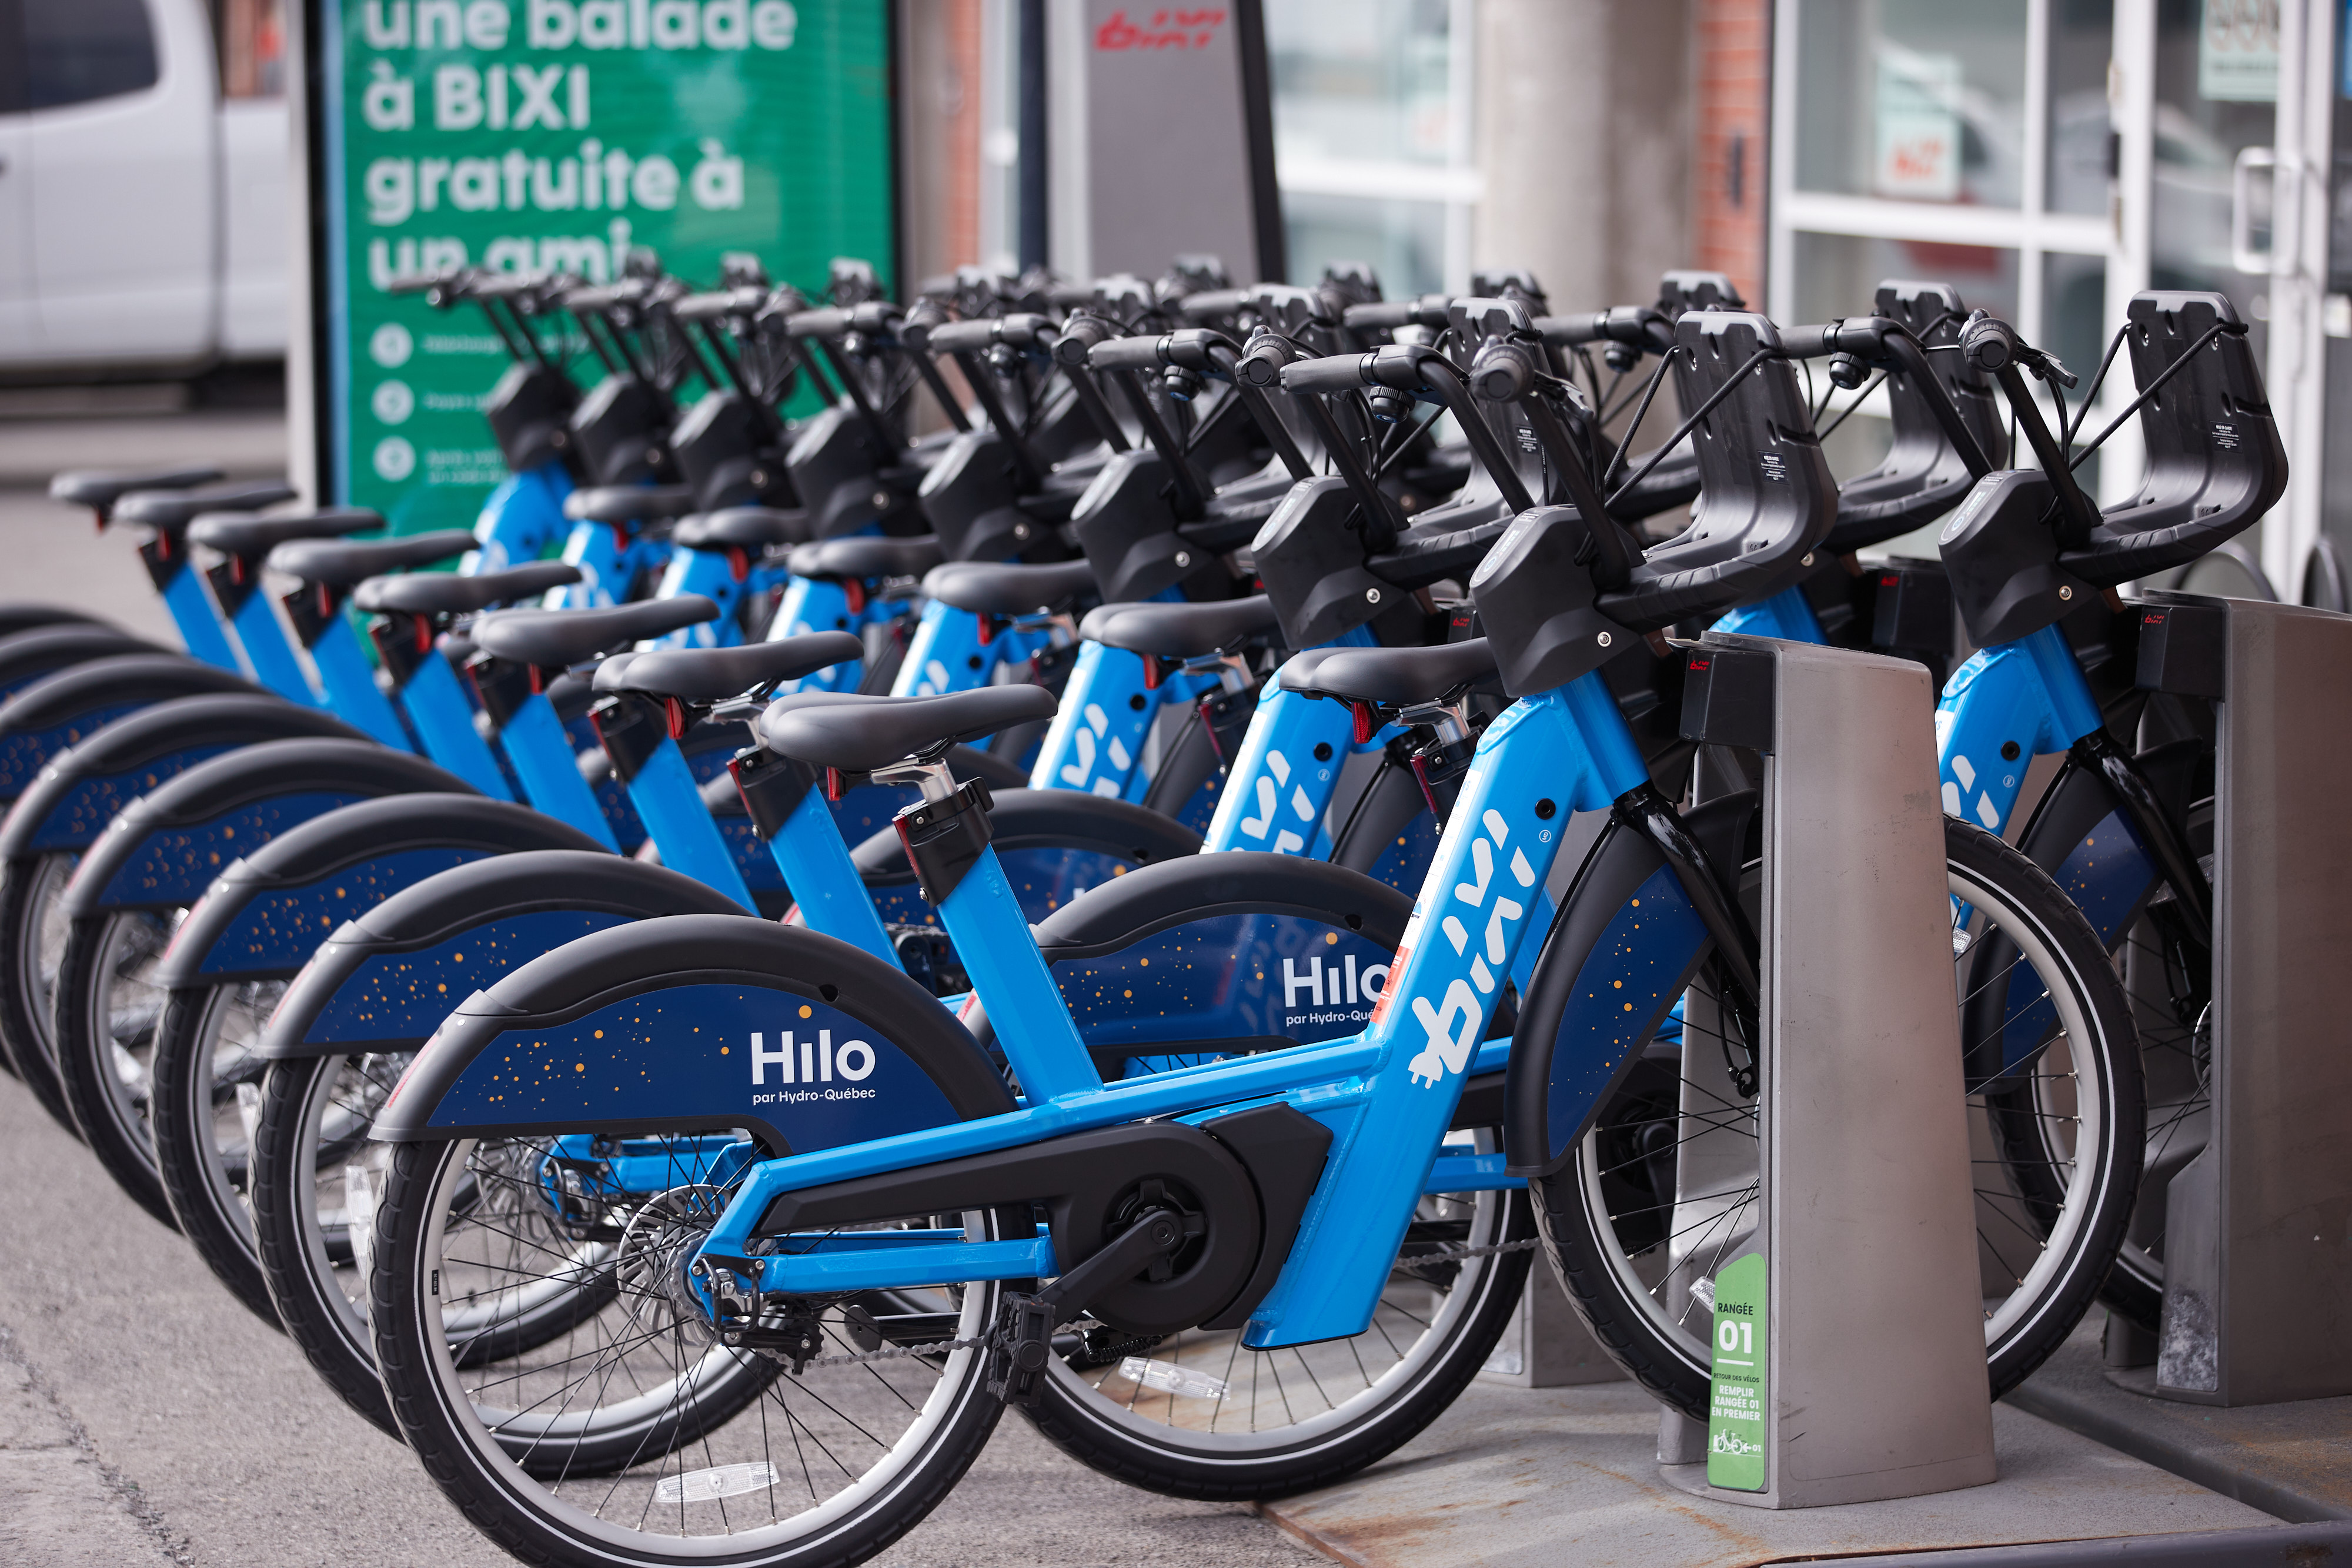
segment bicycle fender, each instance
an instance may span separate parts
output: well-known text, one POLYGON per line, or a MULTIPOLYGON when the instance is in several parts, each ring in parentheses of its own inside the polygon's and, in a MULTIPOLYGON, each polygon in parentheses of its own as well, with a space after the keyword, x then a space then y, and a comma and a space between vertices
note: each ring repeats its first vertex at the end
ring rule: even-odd
POLYGON ((82 848, 95 841, 118 811, 190 767, 240 747, 268 740, 309 737, 364 739, 361 733, 320 709, 291 704, 269 693, 229 691, 161 701, 112 722, 49 760, 0 821, 0 861, 14 862, 47 852, 82 848))
POLYGON ((205 693, 269 694, 236 674, 181 655, 146 653, 114 655, 83 662, 37 676, 16 691, 0 713, 0 799, 14 799, 33 785, 45 763, 66 748, 82 743, 106 725, 159 701, 205 693))
MULTIPOLYGON (((2134 829, 2122 803, 2097 770, 2079 766, 2069 757, 2037 805, 2019 841, 2019 849, 2042 867, 2084 915, 2105 946, 2112 951, 2163 881, 2157 861, 2134 829)), ((2158 748, 2147 758, 2152 779, 2163 775, 2167 796, 2186 792, 2183 758, 2190 762, 2201 744, 2190 739, 2158 748)))
POLYGON ((556 850, 602 852, 594 839, 530 808, 478 796, 426 793, 387 796, 331 811, 288 830, 220 873, 183 922, 155 975, 156 984, 173 989, 291 976, 337 927, 393 894, 440 873, 511 851, 556 850))
POLYGON ((270 1018, 259 1053, 268 1060, 289 1060, 360 1051, 411 1051, 427 1040, 457 1001, 491 985, 509 971, 574 939, 628 922, 677 914, 741 914, 731 899, 683 874, 625 857, 565 850, 521 850, 439 873, 405 888, 341 925, 310 956, 270 1018))
MULTIPOLYGON (((1100 885, 1035 927, 1040 946, 1100 1071, 1117 1078, 1132 1059, 1154 1071, 1182 1063, 1168 1058, 1210 1057, 1342 1038, 1366 1028, 1411 914, 1412 900, 1384 883, 1326 862, 1257 852, 1228 852, 1144 867, 1100 885)), ((961 1015, 978 1039, 992 1042, 992 1026, 976 996, 961 1015)))
POLYGON ((459 1005, 416 1056, 375 1122, 371 1136, 394 1143, 544 1133, 688 1131, 733 1126, 752 1129, 772 1156, 881 1138, 1013 1109, 1010 1092, 985 1057, 934 998, 903 973, 838 940, 738 915, 681 915, 600 931, 526 964, 459 1005))
POLYGON ((223 869, 289 829, 337 808, 385 795, 426 792, 477 794, 463 780, 423 758, 369 742, 335 738, 297 738, 265 742, 197 764, 126 807, 83 857, 59 904, 65 914, 77 921, 112 909, 164 908, 193 904, 223 869))
MULTIPOLYGON (((1566 1164, 1596 1112, 1641 1058, 1637 1049, 1675 1004, 1708 952, 1707 930, 1677 877, 1648 837, 1612 820, 1581 865, 1548 933, 1519 1013, 1520 1024, 1506 1067, 1504 1120, 1508 1174, 1534 1177, 1553 1174, 1566 1164)), ((1759 797, 1742 790, 1685 811, 1683 819, 1734 887, 1744 841, 1759 797)))
POLYGON ((41 675, 94 659, 128 654, 142 654, 185 658, 150 641, 102 623, 71 622, 14 632, 0 639, 0 695, 11 695, 41 675))

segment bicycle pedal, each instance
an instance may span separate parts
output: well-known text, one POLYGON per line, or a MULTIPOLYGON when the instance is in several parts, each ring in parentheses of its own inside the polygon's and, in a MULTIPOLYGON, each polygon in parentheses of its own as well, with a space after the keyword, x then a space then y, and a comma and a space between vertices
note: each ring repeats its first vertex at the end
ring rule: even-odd
POLYGON ((987 1390, 1007 1405, 1034 1407, 1042 1397, 1047 1368, 1052 1359, 1055 1310, 1050 1303, 1035 1296, 1009 1293, 1000 1313, 1001 1343, 992 1349, 987 1390))

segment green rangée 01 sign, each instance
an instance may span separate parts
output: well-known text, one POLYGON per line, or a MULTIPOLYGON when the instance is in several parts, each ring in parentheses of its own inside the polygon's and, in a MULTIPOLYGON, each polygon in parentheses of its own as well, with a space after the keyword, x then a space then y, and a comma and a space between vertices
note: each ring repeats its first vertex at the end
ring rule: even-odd
MULTIPOLYGON (((894 235, 887 0, 318 0, 314 26, 321 81, 329 319, 323 330, 331 494, 345 503, 379 508, 400 531, 467 525, 504 471, 480 408, 509 357, 471 306, 446 313, 386 287, 399 275, 467 265, 520 271, 556 269, 600 282, 616 275, 632 246, 652 246, 669 274, 713 287, 725 252, 755 253, 776 279, 820 291, 834 256, 870 259, 888 287, 894 235)), ((602 374, 592 359, 579 368, 584 386, 602 374)))

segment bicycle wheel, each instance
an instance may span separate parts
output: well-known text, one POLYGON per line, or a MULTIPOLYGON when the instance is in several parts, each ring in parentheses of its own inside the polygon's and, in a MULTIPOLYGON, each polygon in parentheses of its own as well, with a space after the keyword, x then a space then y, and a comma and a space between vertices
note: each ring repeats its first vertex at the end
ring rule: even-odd
MULTIPOLYGON (((1367 1331, 1351 1338, 1260 1354, 1244 1350, 1239 1331, 1186 1331, 1161 1340, 1131 1339, 1099 1324, 1063 1347, 1033 1420, 1050 1440, 1090 1467, 1141 1488, 1181 1497, 1220 1500, 1270 1499, 1328 1484, 1392 1453, 1444 1411, 1487 1360, 1523 1292, 1529 1260, 1527 1250, 1416 1263, 1415 1257, 1444 1248, 1496 1246, 1533 1237, 1532 1218, 1523 1192, 1489 1192, 1426 1197, 1419 1207, 1367 1331)), ((1500 1146, 1491 1130, 1471 1134, 1481 1153, 1500 1146)))
POLYGON ((277 1318, 323 1378, 353 1410, 395 1438, 402 1435, 384 1396, 369 1335, 363 1276, 352 1223, 352 1197, 373 1194, 373 1160, 365 1132, 413 1056, 400 1053, 296 1059, 272 1064, 264 1081, 253 1139, 252 1207, 258 1263, 277 1318))
MULTIPOLYGON (((611 1198, 569 1187, 559 1210, 540 1171, 551 1140, 391 1145, 371 1242, 373 1341, 394 1411, 425 1469, 484 1532, 525 1561, 567 1564, 838 1563, 860 1561, 903 1533, 945 1495, 982 1448, 1003 1406, 985 1391, 985 1354, 974 1347, 785 1371, 778 1362, 719 1344, 687 1286, 684 1269, 742 1171, 729 1134, 615 1137, 610 1145, 655 1178, 611 1198), (453 1329, 479 1340, 541 1292, 572 1290, 589 1273, 613 1283, 604 1310, 527 1354, 470 1366, 452 1349, 453 1329)), ((999 1285, 983 1281, 897 1292, 883 1313, 853 1298, 808 1300, 827 1355, 985 1335, 998 1312, 999 1285)), ((995 1215, 965 1215, 966 1233, 992 1239, 1003 1231, 995 1215)))
POLYGON ((259 1113, 259 1085, 269 1064, 258 1054, 264 1027, 286 988, 284 981, 237 981, 172 992, 164 1002, 151 1064, 150 1127, 157 1169, 175 1222, 210 1268, 236 1298, 274 1328, 281 1325, 262 1276, 251 1211, 254 1132, 259 1113))
POLYGON ((151 1074, 160 1018, 167 993, 154 977, 182 909, 167 912, 114 911, 72 923, 64 946, 54 999, 57 1066, 67 1103, 85 1141, 127 1193, 165 1225, 176 1227, 159 1174, 149 1120, 152 1099, 151 1074))
POLYGON ((0 1045, 14 1070, 46 1110, 77 1139, 81 1135, 65 1100, 57 1071, 54 1030, 54 992, 69 925, 58 904, 79 858, 70 852, 51 852, 12 864, 0 881, 0 1045))
MULTIPOLYGON (((1967 916, 1952 932, 1965 1041, 2007 1048, 1968 1090, 1975 1161, 1976 1226, 1990 1388, 1996 1397, 2017 1385, 2058 1346, 2093 1301, 2121 1244, 2137 1186, 2146 1110, 2130 1007, 2113 967, 2084 917, 2043 872, 1989 833, 1946 820, 1948 886, 1967 916), (2030 1142, 2003 1132, 2028 1116, 2041 1131, 2030 1142)), ((1560 1170, 1534 1183, 1538 1219, 1570 1300, 1622 1366, 1661 1399, 1704 1421, 1709 1380, 1711 1317, 1690 1289, 1738 1250, 1758 1222, 1756 1099, 1735 1086, 1706 965, 1684 999, 1678 1029, 1660 1028, 1644 1045, 1642 1070, 1628 1080, 1560 1170)), ((1560 1019, 1529 1013, 1522 1028, 1557 1030, 1560 1019)), ((1760 869, 1751 862, 1743 891, 1753 900, 1760 869)), ((1547 954, 1547 961, 1581 962, 1581 955, 1547 954)))

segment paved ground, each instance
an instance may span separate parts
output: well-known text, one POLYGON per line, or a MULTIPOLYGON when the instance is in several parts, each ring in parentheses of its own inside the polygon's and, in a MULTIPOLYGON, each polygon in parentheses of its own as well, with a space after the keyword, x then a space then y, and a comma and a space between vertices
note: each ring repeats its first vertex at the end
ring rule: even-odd
POLYGON ((1545 1568, 1571 1560, 1580 1568, 1642 1568, 1668 1563, 1709 1568, 1991 1543, 2285 1526, 2262 1512, 2004 1405, 1993 1408, 2000 1479, 1990 1485, 1923 1498, 1841 1507, 1770 1511, 1688 1495, 1659 1476, 1656 1406, 1636 1387, 1618 1383, 1536 1392, 1475 1386, 1423 1435, 1392 1458, 1335 1487, 1268 1507, 1283 1525, 1360 1568, 1545 1568))
MULTIPOLYGON (((238 1568, 371 1568, 383 1565, 485 1568, 508 1561, 464 1521, 394 1443, 343 1408, 286 1340, 231 1300, 185 1244, 139 1210, 13 1081, 0 1084, 0 1563, 14 1568, 140 1568, 173 1563, 238 1568)), ((1244 1510, 1159 1499, 1101 1478, 1053 1451, 1024 1420, 1011 1416, 951 1500, 878 1563, 888 1568, 1062 1567, 1156 1562, 1202 1568, 1307 1568, 1316 1558, 1244 1510)))
MULTIPOLYGON (((0 1076, 0 1566, 134 1568, 171 1563, 260 1568, 433 1564, 439 1568, 488 1568, 508 1560, 476 1534, 394 1444, 340 1406, 289 1343, 231 1301, 186 1245, 136 1208, 13 1082, 0 1076)), ((1138 1492, 1069 1462, 1013 1416, 949 1503, 879 1563, 897 1568, 1176 1563, 1210 1568, 1302 1568, 1314 1555, 1244 1509, 1185 1503, 1138 1492)), ((202 412, 79 420, 0 419, 0 599, 59 599, 166 642, 173 636, 127 535, 96 535, 85 513, 49 502, 40 491, 55 469, 205 460, 243 476, 281 470, 284 425, 273 413, 202 412)))

